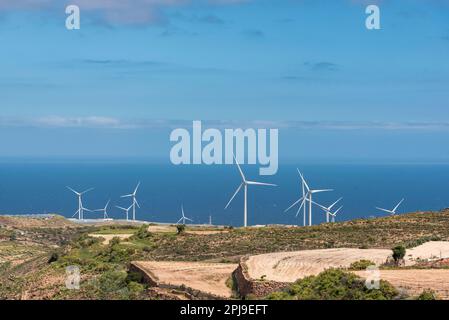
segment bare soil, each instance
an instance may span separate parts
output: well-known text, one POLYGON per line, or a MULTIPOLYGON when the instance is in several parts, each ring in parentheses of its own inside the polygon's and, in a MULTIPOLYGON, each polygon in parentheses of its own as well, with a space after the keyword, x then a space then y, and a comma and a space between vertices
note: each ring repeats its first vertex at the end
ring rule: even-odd
POLYGON ((226 283, 233 271, 237 268, 237 264, 212 263, 196 262, 178 262, 168 261, 164 262, 152 261, 135 262, 133 263, 150 274, 158 283, 169 285, 189 287, 206 293, 210 293, 217 296, 228 298, 232 296, 232 290, 228 287, 226 283))

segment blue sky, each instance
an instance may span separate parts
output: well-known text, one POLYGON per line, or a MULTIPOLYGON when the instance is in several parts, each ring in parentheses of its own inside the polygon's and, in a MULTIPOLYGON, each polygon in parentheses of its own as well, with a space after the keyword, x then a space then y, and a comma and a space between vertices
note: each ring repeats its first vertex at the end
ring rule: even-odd
POLYGON ((445 151, 449 135, 449 0, 415 1, 379 1, 382 30, 370 31, 365 28, 365 6, 376 1, 245 0, 190 0, 140 0, 123 2, 118 0, 24 1, 0 1, 0 158, 55 157, 130 157, 167 158, 170 145, 167 135, 173 126, 196 120, 222 121, 221 125, 252 127, 260 120, 280 129, 280 153, 287 159, 342 161, 420 161, 449 162, 449 151, 445 151), (65 29, 65 4, 79 4, 81 12, 81 30, 69 31, 65 29))

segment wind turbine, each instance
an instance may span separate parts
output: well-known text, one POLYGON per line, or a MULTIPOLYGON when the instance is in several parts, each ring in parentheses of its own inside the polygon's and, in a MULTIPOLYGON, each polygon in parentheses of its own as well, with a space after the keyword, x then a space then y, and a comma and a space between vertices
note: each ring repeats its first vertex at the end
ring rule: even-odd
POLYGON ((337 214, 343 207, 342 205, 341 207, 340 207, 333 213, 330 212, 329 214, 332 216, 331 221, 333 223, 335 223, 335 218, 337 214))
POLYGON ((376 209, 392 214, 390 215, 395 215, 398 208, 403 202, 405 200, 404 198, 391 210, 389 210, 377 207, 376 208, 376 209))
POLYGON ((139 182, 135 189, 133 193, 126 195, 121 196, 121 198, 131 197, 133 201, 131 206, 133 210, 133 220, 136 220, 136 204, 140 209, 140 206, 136 198, 136 196, 138 189, 140 185, 140 182, 139 182))
MULTIPOLYGON (((295 217, 297 217, 298 216, 301 209, 302 208, 304 208, 303 217, 303 226, 306 226, 306 205, 307 198, 306 196, 304 183, 305 182, 301 181, 302 189, 302 197, 295 202, 288 208, 283 212, 285 212, 289 211, 292 208, 300 202, 301 202, 301 205, 299 207, 295 217)), ((299 169, 297 169, 299 174, 301 175, 299 169)))
POLYGON ((238 194, 242 187, 244 187, 244 227, 247 227, 247 200, 248 186, 250 185, 271 186, 277 186, 274 184, 265 183, 259 182, 246 180, 245 176, 235 156, 234 155, 234 159, 237 165, 240 174, 242 179, 242 182, 238 187, 234 194, 226 205, 225 210, 227 209, 237 194, 238 194))
POLYGON ((313 190, 309 188, 309 186, 304 178, 304 177, 300 171, 298 170, 304 186, 305 186, 307 193, 306 191, 306 196, 307 200, 309 203, 309 226, 313 225, 312 224, 312 206, 313 202, 312 195, 317 193, 328 192, 333 191, 333 189, 321 189, 313 190))
POLYGON ((182 224, 184 225, 186 224, 185 221, 187 220, 191 222, 193 222, 193 220, 186 217, 184 211, 183 206, 182 204, 181 210, 182 208, 181 212, 182 210, 182 216, 177 222, 178 225, 182 220, 182 224))
MULTIPOLYGON (((328 207, 323 206, 315 202, 313 202, 314 204, 318 206, 325 211, 326 215, 326 222, 329 223, 329 219, 332 212, 331 211, 334 206, 340 201, 343 199, 342 197, 340 198, 328 207)), ((341 208, 342 207, 338 208, 341 209, 341 208)))
POLYGON ((91 212, 93 211, 86 208, 83 207, 82 199, 82 195, 95 189, 93 188, 91 188, 86 190, 82 192, 79 192, 75 190, 68 186, 67 187, 67 188, 78 196, 78 209, 72 217, 73 217, 78 214, 78 218, 79 220, 83 220, 84 218, 84 211, 87 211, 91 212))
POLYGON ((108 201, 104 208, 102 209, 98 209, 93 211, 96 212, 104 212, 104 220, 105 220, 110 217, 108 216, 107 211, 107 210, 111 200, 108 200, 108 201))
POLYGON ((126 219, 128 222, 129 218, 129 212, 133 206, 132 204, 129 208, 124 208, 119 206, 115 206, 118 208, 126 212, 126 219))

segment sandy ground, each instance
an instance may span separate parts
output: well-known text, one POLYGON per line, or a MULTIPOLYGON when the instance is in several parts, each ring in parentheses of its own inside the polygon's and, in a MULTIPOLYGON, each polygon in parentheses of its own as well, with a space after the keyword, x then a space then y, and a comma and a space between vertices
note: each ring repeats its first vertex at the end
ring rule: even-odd
MULTIPOLYGON (((301 278, 311 275, 315 275, 329 268, 349 267, 351 263, 363 259, 370 260, 379 265, 385 262, 393 251, 386 249, 363 249, 339 248, 337 249, 309 250, 293 252, 262 254, 264 255, 251 256, 247 262, 249 274, 253 279, 260 279, 263 275, 268 280, 287 282, 293 282, 301 278)), ((415 264, 417 259, 422 259, 445 258, 449 257, 449 242, 441 241, 432 241, 411 249, 407 249, 405 259, 406 266, 411 266, 415 264)))
POLYGON ((102 234, 89 234, 89 236, 99 238, 104 238, 103 244, 106 245, 108 245, 111 240, 115 237, 117 237, 121 239, 122 240, 126 240, 132 236, 134 234, 106 234, 108 235, 102 234))
POLYGON ((317 274, 332 267, 349 267, 351 263, 363 259, 371 260, 377 264, 383 264, 391 254, 391 250, 381 249, 360 249, 340 248, 338 249, 306 250, 304 251, 277 253, 272 253, 254 256, 251 256, 246 263, 250 277, 254 279, 260 279, 264 275, 266 280, 270 280, 282 282, 292 282, 304 277, 317 274))
MULTIPOLYGON (((423 270, 417 269, 415 270, 380 270, 380 279, 385 280, 389 282, 398 289, 403 290, 411 296, 416 296, 422 293, 423 290, 428 289, 434 290, 441 299, 449 299, 449 270, 441 269, 427 269, 423 270)), ((355 273, 364 279, 367 276, 365 271, 355 272, 355 273)))
POLYGON ((231 275, 233 271, 237 268, 237 264, 210 263, 196 262, 167 262, 146 261, 142 262, 135 262, 135 264, 147 271, 154 276, 159 283, 179 286, 184 285, 191 288, 223 297, 231 297, 232 293, 231 289, 227 287, 226 282, 231 275))
POLYGON ((449 242, 445 241, 432 241, 423 244, 415 248, 407 249, 406 254, 406 265, 409 266, 414 264, 416 259, 432 259, 449 258, 449 242))
POLYGON ((147 230, 150 232, 157 233, 175 233, 177 232, 177 228, 175 226, 165 225, 150 225, 147 230))

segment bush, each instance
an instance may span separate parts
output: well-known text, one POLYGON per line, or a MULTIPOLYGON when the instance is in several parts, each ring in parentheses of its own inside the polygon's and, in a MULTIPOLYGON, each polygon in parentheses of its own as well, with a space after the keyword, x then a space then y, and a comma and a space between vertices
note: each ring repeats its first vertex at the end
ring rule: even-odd
POLYGON ((151 237, 151 233, 148 230, 148 225, 145 224, 141 226, 134 236, 134 238, 141 239, 146 239, 151 237))
POLYGON ((438 298, 435 292, 431 290, 424 290, 417 298, 417 300, 438 300, 438 298))
POLYGON ((392 247, 393 254, 393 258, 396 263, 397 265, 401 259, 402 260, 405 256, 406 252, 406 248, 403 246, 397 246, 393 248, 392 247))
POLYGON ((267 298, 272 300, 277 299, 287 300, 291 299, 298 300, 390 300, 396 297, 398 294, 397 290, 389 283, 381 280, 379 289, 368 289, 365 285, 365 281, 352 273, 337 269, 329 269, 316 276, 307 277, 298 281, 283 292, 279 292, 269 295, 267 298))
POLYGON ((375 263, 369 260, 361 260, 354 262, 350 265, 349 269, 352 270, 365 270, 370 266, 376 265, 375 263))
POLYGON ((50 264, 59 260, 59 253, 57 252, 53 252, 50 256, 48 260, 48 264, 50 264))
POLYGON ((116 245, 120 244, 121 241, 119 237, 114 237, 110 240, 109 244, 111 248, 112 247, 116 245))
POLYGON ((175 226, 177 227, 177 234, 181 234, 185 232, 185 227, 186 229, 185 225, 179 225, 175 226))

